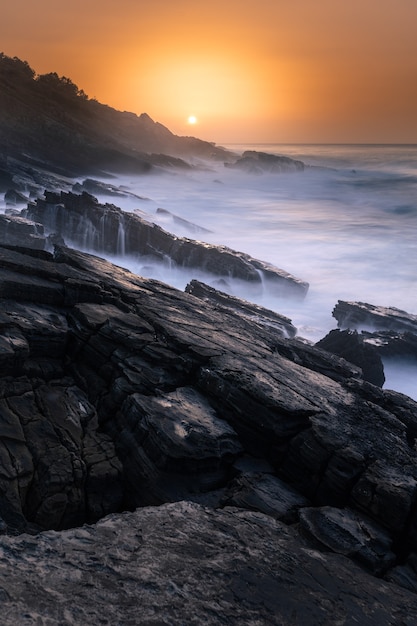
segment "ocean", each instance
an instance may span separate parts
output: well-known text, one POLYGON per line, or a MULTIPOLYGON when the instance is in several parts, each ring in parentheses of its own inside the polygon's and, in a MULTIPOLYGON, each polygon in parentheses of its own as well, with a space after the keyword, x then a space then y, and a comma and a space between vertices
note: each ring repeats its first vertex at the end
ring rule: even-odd
MULTIPOLYGON (((277 266, 309 283, 309 292, 303 301, 274 296, 266 290, 255 294, 241 284, 228 280, 229 293, 248 299, 291 318, 300 336, 316 342, 337 326, 331 312, 338 300, 361 301, 376 305, 393 306, 417 315, 417 145, 354 145, 234 144, 223 146, 239 155, 247 149, 292 157, 312 166, 301 172, 250 174, 218 164, 194 161, 195 169, 122 177, 111 181, 135 193, 137 197, 111 199, 107 196, 97 196, 101 202, 112 202, 126 211, 134 211, 175 234, 230 247, 277 266)), ((121 255, 108 259, 146 277, 157 278, 182 290, 193 277, 213 285, 216 278, 197 271, 175 267, 170 261, 159 265, 149 259, 129 259, 121 255)), ((396 389, 417 399, 417 360, 398 361, 385 363, 386 387, 396 389)))
MULTIPOLYGON (((312 166, 304 171, 284 174, 251 174, 217 165, 195 162, 195 170, 122 178, 118 182, 143 198, 117 199, 113 202, 128 212, 134 210, 178 235, 225 245, 271 263, 308 282, 311 288, 303 302, 274 296, 267 292, 253 294, 236 284, 229 284, 231 292, 290 317, 302 337, 317 341, 337 326, 331 312, 339 299, 367 302, 375 305, 392 306, 417 315, 417 145, 353 145, 235 144, 223 146, 239 154, 246 150, 255 150, 292 157, 312 166), (158 207, 197 226, 194 230, 166 213, 157 213, 158 207)), ((119 257, 111 259, 137 273, 162 280, 183 290, 192 277, 212 283, 214 279, 202 273, 173 267, 169 262, 159 266, 144 259, 133 261, 119 257)), ((386 387, 394 388, 417 399, 417 361, 386 363, 386 387)))

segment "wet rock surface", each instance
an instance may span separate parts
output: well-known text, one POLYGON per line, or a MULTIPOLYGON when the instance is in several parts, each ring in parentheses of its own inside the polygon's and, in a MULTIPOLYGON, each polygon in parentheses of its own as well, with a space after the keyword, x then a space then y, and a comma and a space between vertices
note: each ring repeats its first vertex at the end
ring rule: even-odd
POLYGON ((321 340, 315 344, 316 346, 338 355, 355 364, 361 368, 364 379, 378 386, 382 387, 385 381, 384 368, 380 357, 375 349, 373 344, 366 341, 366 335, 360 334, 356 331, 347 330, 343 331, 337 330, 333 330, 321 340))
POLYGON ((145 619, 168 623, 217 623, 312 623, 334 623, 340 620, 369 624, 412 623, 417 609, 412 564, 417 548, 417 404, 404 396, 383 390, 361 379, 359 369, 345 360, 295 338, 287 338, 273 326, 253 322, 250 308, 246 315, 133 274, 102 259, 58 245, 53 252, 0 247, 0 524, 3 534, 34 533, 50 529, 63 532, 1 539, 2 565, 14 571, 4 590, 11 623, 24 605, 29 625, 48 613, 51 623, 90 623, 100 615, 103 623, 117 623, 114 611, 121 613, 120 623, 135 623, 139 601, 145 619), (61 530, 93 522, 109 514, 151 505, 160 506, 106 519, 89 529, 61 530), (33 589, 46 588, 42 603, 37 592, 21 591, 29 561, 33 570, 33 589))
POLYGON ((271 291, 278 294, 290 293, 303 298, 309 288, 307 283, 276 267, 247 255, 224 246, 214 245, 172 235, 157 225, 144 220, 134 213, 126 213, 112 204, 101 205, 95 197, 85 192, 80 195, 65 192, 57 193, 45 192, 45 199, 38 198, 22 213, 30 220, 42 224, 46 232, 56 234, 75 247, 107 255, 143 256, 164 263, 173 263, 180 267, 200 269, 215 276, 238 279, 261 289, 264 282, 271 291))
POLYGON ((417 334, 417 316, 408 313, 394 307, 385 307, 359 302, 348 302, 339 300, 333 311, 333 315, 338 322, 338 327, 342 329, 350 328, 351 329, 380 330, 395 331, 401 333, 409 332, 417 334))
POLYGON ((385 383, 384 362, 388 359, 400 359, 406 365, 412 365, 417 363, 417 316, 392 307, 383 307, 365 303, 338 301, 333 311, 333 316, 337 319, 339 329, 331 331, 328 335, 318 342, 316 346, 343 357, 361 367, 364 379, 381 387, 385 383))

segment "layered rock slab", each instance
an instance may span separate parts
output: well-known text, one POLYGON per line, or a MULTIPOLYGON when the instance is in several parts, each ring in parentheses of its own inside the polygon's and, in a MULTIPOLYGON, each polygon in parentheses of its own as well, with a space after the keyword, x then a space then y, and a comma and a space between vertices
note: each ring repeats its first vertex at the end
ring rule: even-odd
POLYGON ((85 192, 80 195, 64 192, 58 193, 46 192, 44 200, 39 198, 24 211, 25 217, 43 225, 46 231, 64 237, 72 246, 97 253, 111 255, 143 256, 162 262, 170 262, 182 267, 199 269, 215 276, 238 279, 246 282, 261 290, 263 281, 271 291, 278 294, 288 293, 303 298, 309 288, 307 283, 270 264, 224 246, 219 246, 173 235, 133 213, 125 213, 113 205, 100 205, 97 199, 85 192))
POLYGON ((417 595, 391 584, 371 577, 343 556, 319 552, 282 524, 265 515, 233 509, 217 511, 186 502, 180 502, 156 507, 143 508, 133 513, 109 516, 96 524, 59 533, 45 532, 36 537, 3 538, 0 547, 0 568, 2 611, 2 624, 6 626, 44 624, 51 626, 59 624, 167 624, 237 624, 247 626, 282 624, 306 625, 358 624, 362 626, 397 625, 412 626, 417 620, 417 595))

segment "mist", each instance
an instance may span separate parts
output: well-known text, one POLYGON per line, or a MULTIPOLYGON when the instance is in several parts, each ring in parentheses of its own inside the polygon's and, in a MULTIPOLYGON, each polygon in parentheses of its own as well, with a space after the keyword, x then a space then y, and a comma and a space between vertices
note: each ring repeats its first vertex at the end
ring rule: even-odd
MULTIPOLYGON (((201 167, 187 173, 163 173, 146 176, 121 178, 116 182, 140 197, 110 199, 99 195, 101 202, 112 201, 126 211, 134 211, 175 234, 230 247, 275 265, 311 284, 304 301, 274 296, 265 289, 250 291, 248 287, 231 280, 219 287, 215 277, 146 259, 111 258, 114 262, 142 275, 159 279, 182 290, 191 279, 195 278, 290 317, 302 337, 316 342, 337 326, 331 312, 338 299, 361 301, 384 306, 392 306, 417 314, 416 290, 417 274, 416 242, 417 238, 417 175, 415 167, 415 148, 410 153, 403 147, 382 151, 375 148, 329 147, 293 148, 290 155, 314 166, 300 173, 278 174, 256 174, 200 163, 201 167)), ((415 370, 411 367, 412 374, 404 392, 416 398, 415 370)), ((386 388, 396 378, 387 371, 386 388)), ((404 381, 410 369, 405 366, 402 376, 404 381)))

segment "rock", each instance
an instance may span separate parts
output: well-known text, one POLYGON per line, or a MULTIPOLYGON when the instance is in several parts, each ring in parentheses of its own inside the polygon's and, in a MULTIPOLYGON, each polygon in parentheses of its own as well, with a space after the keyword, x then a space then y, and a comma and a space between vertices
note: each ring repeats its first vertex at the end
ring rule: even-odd
POLYGON ((295 490, 291 488, 281 480, 271 474, 259 473, 253 473, 251 474, 244 474, 231 482, 228 489, 225 494, 222 501, 223 506, 233 506, 245 509, 259 511, 286 523, 294 523, 298 518, 297 514, 300 508, 309 506, 308 500, 302 496, 295 490))
POLYGON ((3 524, 9 532, 60 529, 92 521, 108 513, 153 503, 181 500, 208 502, 217 507, 230 502, 293 522, 298 506, 345 508, 379 526, 388 537, 387 559, 391 564, 391 551, 403 562, 417 549, 417 404, 404 396, 383 390, 358 378, 360 370, 341 358, 295 338, 286 338, 273 327, 252 322, 251 317, 203 300, 153 280, 141 278, 98 257, 56 245, 54 253, 20 248, 0 248, 0 501, 3 524))
POLYGON ((302 529, 332 551, 348 556, 358 562, 375 575, 381 575, 396 562, 396 556, 392 550, 392 540, 389 533, 369 519, 347 508, 339 509, 332 507, 321 507, 319 508, 304 508, 300 510, 300 521, 302 529))
POLYGON ((384 377, 382 371, 384 359, 391 358, 410 359, 411 363, 417 359, 417 316, 408 313, 395 308, 382 307, 361 303, 339 301, 333 312, 334 317, 338 320, 338 327, 345 328, 363 329, 360 335, 347 331, 333 331, 317 345, 341 355, 362 367, 365 380, 379 385, 384 383, 384 377), (343 337, 344 345, 340 344, 343 337))
POLYGON ((413 592, 413 593, 417 593, 417 553, 411 553, 405 564, 395 566, 389 571, 388 571, 384 577, 385 579, 413 592))
POLYGON ((361 329, 369 331, 382 330, 395 331, 401 333, 410 332, 417 335, 417 316, 393 307, 382 307, 360 302, 348 302, 339 300, 333 311, 333 315, 338 322, 338 327, 344 329, 348 328, 353 329, 361 329))
POLYGON ((191 388, 181 387, 173 392, 162 394, 152 398, 137 393, 128 397, 121 407, 118 427, 121 435, 113 435, 118 448, 130 449, 130 456, 125 461, 125 470, 136 478, 131 484, 131 490, 136 493, 137 503, 155 503, 179 500, 194 492, 198 493, 213 490, 225 483, 231 474, 231 466, 236 456, 242 452, 242 447, 234 430, 224 420, 220 419, 210 405, 201 394, 191 388), (130 439, 133 435, 135 442, 130 439))
POLYGON ((114 197, 119 197, 123 198, 130 197, 141 200, 148 200, 133 193, 120 186, 114 185, 89 178, 87 178, 81 183, 77 182, 72 185, 72 192, 79 194, 86 192, 93 195, 97 194, 114 197))
POLYGON ((161 216, 165 219, 167 218, 174 224, 178 225, 182 227, 189 232, 196 234, 205 234, 213 232, 207 229, 182 218, 174 214, 167 210, 162 208, 158 208, 156 212, 157 216, 161 216))
POLYGON ((385 381, 384 369, 381 359, 372 345, 368 344, 363 334, 359 334, 355 331, 347 330, 343 331, 337 330, 333 330, 316 344, 316 346, 338 355, 360 367, 363 373, 363 379, 376 385, 382 387, 385 381))
POLYGON ((265 173, 278 173, 304 171, 306 165, 301 161, 284 156, 250 150, 244 152, 242 156, 232 163, 225 163, 225 167, 242 169, 247 172, 256 174, 265 173))
POLYGON ((47 232, 62 236, 70 244, 81 249, 109 255, 146 256, 162 262, 172 262, 181 267, 201 269, 216 276, 229 277, 245 281, 250 285, 261 288, 263 281, 268 289, 277 294, 287 293, 299 297, 304 297, 308 289, 308 284, 284 271, 269 264, 223 246, 217 246, 172 235, 156 225, 146 221, 134 213, 126 213, 111 204, 102 205, 92 196, 84 192, 80 195, 62 192, 61 194, 46 192, 44 200, 37 199, 35 204, 30 204, 24 214, 29 219, 42 224, 47 232))
POLYGON ((0 214, 0 245, 7 245, 24 246, 36 249, 45 249, 45 241, 44 230, 42 224, 36 223, 21 216, 13 215, 0 214))
POLYGON ((94 525, 60 532, 44 532, 37 536, 3 537, 0 547, 0 564, 2 612, 2 625, 9 626, 20 624, 138 624, 238 624, 244 626, 279 624, 358 624, 372 626, 404 624, 410 626, 417 622, 417 598, 415 594, 386 581, 374 578, 343 556, 319 551, 281 523, 262 514, 229 509, 217 512, 185 501, 107 517, 94 525))
POLYGON ((192 280, 185 288, 186 292, 207 302, 211 302, 220 311, 225 309, 230 312, 237 314, 245 318, 250 322, 264 326, 268 326, 274 329, 283 337, 294 337, 297 331, 289 319, 279 314, 254 304, 229 295, 225 293, 196 280, 192 280))
POLYGON ((27 205, 28 199, 25 195, 18 191, 14 189, 8 189, 5 194, 4 197, 7 206, 27 205))

